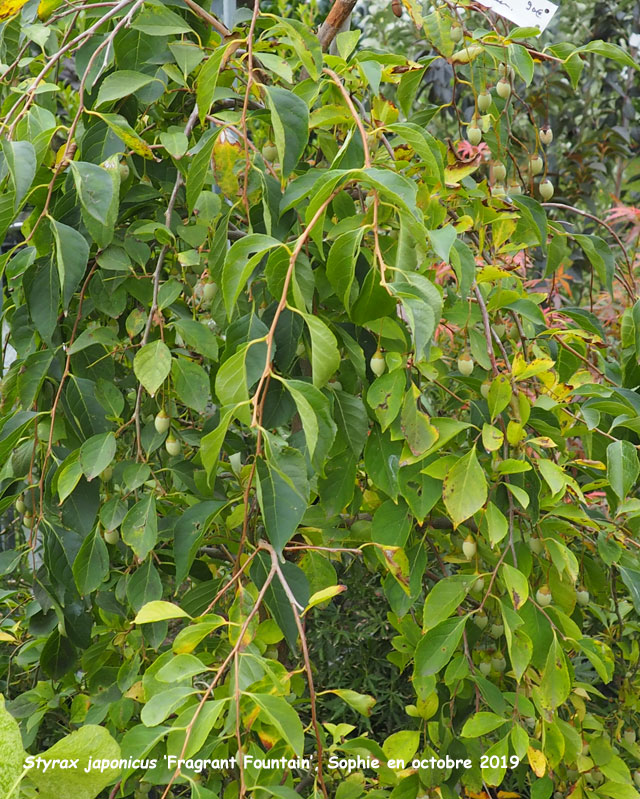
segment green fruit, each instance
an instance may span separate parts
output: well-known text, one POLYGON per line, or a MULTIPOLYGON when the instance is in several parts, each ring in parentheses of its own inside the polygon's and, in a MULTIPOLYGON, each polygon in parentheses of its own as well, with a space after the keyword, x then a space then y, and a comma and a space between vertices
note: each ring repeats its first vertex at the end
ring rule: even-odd
POLYGON ((511 93, 511 84, 509 80, 505 78, 501 78, 498 82, 496 86, 496 91, 499 96, 503 99, 508 99, 511 93))
POLYGON ((478 94, 477 101, 477 106, 479 111, 483 113, 487 111, 490 107, 492 103, 492 99, 491 95, 489 91, 486 90, 478 94))
POLYGON ((539 138, 543 145, 547 146, 551 144, 553 140, 553 131, 547 124, 540 129, 539 134, 539 138))
POLYGON ((454 43, 458 43, 463 39, 464 33, 462 26, 456 23, 451 25, 450 34, 450 38, 454 43))
POLYGON ((542 170, 544 166, 543 159, 537 154, 533 154, 535 155, 530 156, 529 163, 529 170, 532 176, 538 175, 542 170))
POLYGON ((491 662, 487 661, 484 661, 479 664, 479 669, 484 676, 488 676, 490 674, 491 670, 491 662))
POLYGON ((156 430, 159 434, 164 434, 170 428, 171 419, 164 409, 161 409, 155 417, 154 421, 154 425, 156 430))
POLYGON ((469 376, 472 374, 474 367, 474 362, 471 356, 467 353, 464 353, 459 356, 457 363, 457 367, 459 372, 464 376, 469 376))
POLYGON ((551 604, 552 598, 551 591, 547 585, 542 585, 538 590, 536 594, 536 601, 541 607, 545 607, 551 604))
POLYGON ((379 378, 385 371, 386 367, 385 359, 379 349, 371 356, 370 362, 370 367, 372 372, 379 378))
POLYGON ((583 588, 584 589, 579 589, 576 593, 576 600, 579 605, 584 606, 588 605, 590 598, 589 591, 583 588))
POLYGON ((506 197, 506 191, 504 185, 499 183, 491 187, 491 195, 494 197, 506 197))
POLYGON ((472 145, 477 146, 481 142, 482 138, 482 132, 476 121, 474 119, 467 127, 467 139, 472 145))
POLYGON ((475 625, 481 630, 485 629, 488 623, 488 616, 482 611, 475 614, 473 618, 475 625))
POLYGON ((501 78, 508 78, 513 80, 515 76, 515 72, 513 66, 501 63, 498 66, 498 73, 501 78))
POLYGON ((496 639, 502 636, 504 632, 504 626, 501 624, 493 624, 490 629, 490 636, 496 639))
POLYGON ((462 545, 462 549, 465 556, 467 560, 471 560, 476 554, 477 550, 477 545, 474 538, 470 534, 464 541, 462 545))
POLYGON ((180 442, 170 433, 165 442, 165 448, 168 454, 172 456, 176 456, 181 453, 182 448, 180 442))
POLYGON ((242 465, 242 456, 240 452, 235 452, 237 453, 232 453, 229 457, 229 462, 234 473, 237 474, 240 472, 242 465))
POLYGON ((554 192, 554 187, 552 182, 549 179, 545 179, 540 182, 538 187, 541 197, 546 201, 550 200, 553 196, 554 192))
POLYGON ((471 588, 471 592, 476 594, 480 594, 483 590, 485 584, 484 577, 481 576, 476 579, 471 588))
POLYGON ((500 162, 496 162, 493 167, 493 175, 495 180, 500 183, 504 182, 506 175, 507 171, 505 165, 500 162))
POLYGON ((265 160, 271 162, 276 160, 278 156, 278 152, 276 146, 272 143, 267 143, 262 147, 261 154, 265 160))
POLYGON ((491 661, 491 665, 496 672, 501 673, 505 671, 506 666, 506 662, 504 658, 501 654, 497 654, 497 655, 493 657, 491 661))
POLYGON ((205 302, 211 302, 217 294, 218 289, 218 285, 214 282, 208 282, 204 284, 202 291, 202 295, 205 302))
POLYGON ((122 182, 126 181, 130 173, 130 169, 125 160, 119 162, 118 168, 119 170, 120 178, 122 182))
POLYGON ((16 511, 20 514, 24 514, 26 510, 26 506, 22 498, 20 496, 16 501, 15 505, 16 511))
POLYGON ((112 545, 116 545, 119 539, 119 534, 117 530, 109 530, 104 532, 103 537, 106 543, 112 545))
POLYGON ((530 549, 534 554, 539 555, 543 550, 543 543, 539 538, 535 537, 531 537, 529 541, 529 545, 530 549))
POLYGON ((108 482, 112 479, 113 471, 112 467, 109 464, 100 474, 100 479, 104 482, 108 482))
POLYGON ((487 379, 481 384, 480 388, 480 392, 483 398, 487 400, 491 385, 491 381, 487 379))
POLYGON ((636 732, 631 728, 627 728, 623 734, 624 740, 629 744, 635 743, 636 739, 636 732))
POLYGON ((507 188, 507 193, 511 196, 518 195, 522 195, 522 190, 520 184, 515 180, 511 180, 507 188))

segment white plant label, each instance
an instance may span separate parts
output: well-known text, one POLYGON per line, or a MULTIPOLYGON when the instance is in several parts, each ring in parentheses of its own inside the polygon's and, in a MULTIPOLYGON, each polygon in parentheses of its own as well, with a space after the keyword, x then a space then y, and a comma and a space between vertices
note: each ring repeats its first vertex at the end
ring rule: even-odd
POLYGON ((481 4, 489 8, 501 16, 515 23, 520 27, 538 27, 543 33, 559 6, 546 0, 482 0, 481 4))

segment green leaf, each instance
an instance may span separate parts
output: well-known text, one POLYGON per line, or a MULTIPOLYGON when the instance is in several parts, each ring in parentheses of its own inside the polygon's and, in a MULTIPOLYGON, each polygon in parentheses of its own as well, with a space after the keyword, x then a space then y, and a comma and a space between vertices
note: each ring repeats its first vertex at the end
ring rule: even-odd
POLYGON ((528 51, 524 46, 516 44, 510 44, 509 49, 510 62, 528 87, 531 83, 534 75, 534 63, 532 58, 528 51))
POLYGON ((477 712, 466 720, 461 732, 461 736, 465 738, 476 738, 488 734, 508 722, 508 720, 500 717, 493 713, 489 712, 477 712))
POLYGON ((156 543, 157 539, 157 519, 155 497, 149 492, 144 498, 139 501, 129 510, 122 523, 121 532, 123 541, 131 547, 140 560, 144 560, 156 543))
POLYGON ((350 689, 334 689, 323 692, 333 694, 339 697, 360 714, 366 717, 370 717, 373 708, 376 703, 376 699, 368 695, 359 693, 350 689))
POLYGON ((448 512, 456 527, 483 507, 487 498, 487 484, 485 475, 476 457, 476 449, 475 444, 470 451, 458 460, 448 472, 443 485, 443 499, 448 512))
POLYGON ((272 451, 267 460, 260 458, 257 462, 257 492, 268 538, 279 554, 294 534, 307 508, 308 486, 304 458, 300 452, 291 448, 284 448, 278 453, 272 451))
POLYGON ((487 503, 486 518, 486 522, 489 536, 489 540, 492 548, 506 537, 508 533, 508 522, 505 516, 493 502, 487 503))
POLYGON ((61 796, 73 797, 73 799, 95 799, 109 785, 113 783, 120 773, 120 769, 111 766, 109 762, 120 759, 120 747, 107 730, 103 727, 87 723, 79 729, 64 737, 43 753, 39 753, 40 757, 50 762, 50 766, 45 772, 44 767, 29 769, 29 781, 37 787, 39 799, 57 799, 61 796), (71 759, 78 759, 77 768, 66 768, 71 759), (101 761, 101 769, 90 768, 91 762, 101 761), (108 762, 102 770, 102 761, 108 762))
POLYGON ((163 5, 152 5, 146 4, 142 10, 135 18, 131 24, 132 28, 140 31, 150 36, 167 36, 172 34, 189 33, 194 34, 192 29, 179 15, 163 5))
POLYGON ((95 106, 96 107, 133 94, 140 89, 158 79, 152 76, 131 70, 119 70, 107 76, 101 84, 95 106))
POLYGON ((109 557, 106 545, 97 527, 96 527, 84 540, 74 561, 72 569, 75 582, 79 592, 82 596, 86 596, 98 589, 109 573, 109 557))
POLYGON ((209 377, 200 365, 185 358, 178 357, 172 360, 171 374, 175 390, 181 402, 200 413, 204 412, 210 397, 209 377))
POLYGON ((617 440, 607 446, 607 478, 613 491, 620 500, 624 500, 634 486, 640 472, 640 464, 635 446, 631 442, 623 440, 617 440))
POLYGON ((116 159, 112 167, 108 169, 94 164, 78 161, 72 161, 70 165, 81 206, 83 219, 91 236, 102 249, 106 248, 112 241, 117 215, 119 198, 118 193, 120 178, 116 159))
POLYGON ((512 392, 511 386, 508 377, 504 375, 499 375, 491 382, 487 399, 491 420, 495 419, 507 406, 511 400, 512 392))
POLYGON ((152 696, 142 709, 140 718, 144 725, 148 727, 154 727, 160 724, 173 713, 175 713, 188 697, 194 695, 197 691, 195 689, 185 685, 164 690, 152 696))
POLYGON ((575 52, 590 52, 613 60, 622 65, 636 70, 640 69, 640 65, 624 50, 618 45, 613 43, 600 40, 594 40, 576 50, 575 52))
POLYGON ((294 400, 301 421, 310 458, 316 469, 322 474, 324 473, 324 460, 335 438, 337 427, 331 416, 329 402, 323 393, 314 386, 299 380, 285 380, 284 384, 294 400))
POLYGON ((204 665, 200 659, 190 654, 185 653, 177 655, 159 669, 154 678, 164 683, 173 683, 189 679, 192 677, 207 671, 207 666, 204 665))
POLYGON ((304 749, 304 733, 301 720, 290 704, 281 697, 268 694, 247 694, 262 712, 270 725, 275 726, 283 740, 289 745, 298 756, 302 756, 304 749))
POLYGON ((134 624, 143 624, 179 618, 190 618, 189 614, 177 605, 166 601, 156 600, 145 604, 137 614, 134 620, 134 624))
POLYGON ((509 733, 501 739, 487 750, 486 749, 484 762, 489 765, 481 769, 483 781, 490 786, 497 786, 501 784, 505 776, 507 769, 509 749, 508 741, 509 739, 509 733))
POLYGON ((151 396, 155 394, 171 371, 171 354, 167 346, 159 339, 145 345, 136 353, 133 366, 136 377, 151 396))
POLYGON ((18 723, 10 713, 6 710, 4 697, 0 693, 0 795, 7 796, 21 774, 23 769, 23 763, 25 755, 18 723))
POLYGON ((31 141, 13 141, 3 138, 0 142, 0 146, 8 167, 14 189, 12 196, 14 210, 18 209, 30 188, 36 174, 37 165, 35 149, 31 141))
POLYGON ((174 529, 174 542, 173 547, 176 572, 176 583, 180 584, 187 578, 195 557, 210 523, 219 511, 224 507, 225 502, 213 500, 199 502, 187 509, 176 522, 174 529))
POLYGON ((340 433, 355 456, 359 457, 367 439, 368 431, 368 420, 365 408, 360 398, 343 391, 334 391, 334 416, 340 433))
POLYGON ((540 699, 542 706, 550 710, 554 710, 565 702, 571 690, 571 681, 563 652, 554 634, 549 650, 540 685, 540 699))
POLYGON ((365 231, 365 227, 359 227, 354 230, 349 231, 336 238, 329 251, 326 268, 327 278, 347 309, 351 306, 350 298, 355 272, 357 256, 365 231))
POLYGON ((265 254, 275 247, 282 246, 282 242, 270 236, 259 234, 249 234, 233 244, 230 248, 225 259, 222 277, 222 290, 228 318, 231 319, 235 303, 254 269, 265 254))
POLYGON ((402 406, 406 382, 406 376, 402 370, 397 369, 379 377, 369 386, 366 396, 367 403, 374 412, 383 431, 395 420, 402 406))
POLYGON ((448 663, 461 640, 467 619, 467 615, 442 621, 421 637, 415 652, 415 673, 421 677, 433 675, 439 671, 448 663))
POLYGON ((282 169, 283 177, 288 177, 296 167, 305 150, 309 134, 309 111, 305 101, 292 92, 276 86, 265 86, 268 107, 271 113, 271 118, 277 150, 282 169))
POLYGON ((93 436, 85 441, 81 446, 79 457, 83 472, 87 480, 90 481, 100 474, 114 459, 116 451, 116 441, 115 436, 111 431, 93 436))
POLYGON ((209 134, 205 134, 206 139, 203 143, 204 135, 198 143, 199 148, 197 152, 194 156, 188 170, 186 178, 186 191, 187 207, 190 215, 192 213, 204 187, 210 168, 211 156, 219 131, 217 130, 209 134))
POLYGON ((51 219, 51 226, 56 244, 56 259, 60 285, 62 290, 63 309, 67 309, 72 296, 84 277, 89 255, 89 245, 83 236, 75 229, 51 219))
POLYGON ((507 563, 503 563, 501 569, 502 576, 513 604, 514 610, 518 611, 527 601, 529 593, 528 581, 524 574, 520 571, 507 563))
POLYGON ((218 357, 218 343, 214 332, 208 326, 206 322, 202 322, 191 319, 177 319, 174 324, 176 329, 180 334, 187 345, 196 352, 206 358, 213 361, 217 361, 218 357))
POLYGON ((322 388, 340 367, 340 355, 337 345, 337 341, 334 335, 325 323, 319 317, 303 314, 304 318, 309 330, 311 341, 311 360, 313 385, 318 388, 322 388))
POLYGON ((200 123, 204 125, 206 117, 209 113, 212 103, 219 76, 221 64, 227 52, 229 45, 222 45, 213 52, 202 66, 198 74, 196 90, 196 101, 198 108, 200 123))
MULTIPOLYGON (((250 345, 242 345, 238 351, 224 362, 218 371, 215 382, 215 392, 220 402, 223 407, 234 407, 238 416, 244 421, 244 417, 237 406, 248 402, 249 396, 247 383, 246 362, 250 345)), ((247 413, 245 408, 242 413, 247 413)))
POLYGON ((620 576, 623 582, 629 591, 630 596, 637 613, 640 613, 640 572, 638 570, 620 566, 619 569, 620 576))
POLYGON ((476 579, 476 575, 455 575, 439 580, 427 594, 423 608, 423 629, 427 631, 432 629, 450 616, 452 612, 456 610, 464 599, 476 579))
POLYGON ((220 456, 220 452, 230 423, 235 411, 235 407, 227 410, 222 414, 220 422, 218 426, 204 436, 201 440, 200 456, 208 478, 210 479, 214 476, 216 467, 220 456))

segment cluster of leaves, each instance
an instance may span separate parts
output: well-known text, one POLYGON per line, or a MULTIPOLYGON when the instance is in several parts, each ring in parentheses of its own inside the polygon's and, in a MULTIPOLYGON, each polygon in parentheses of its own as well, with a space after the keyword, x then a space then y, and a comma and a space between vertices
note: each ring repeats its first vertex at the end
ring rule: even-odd
POLYGON ((581 798, 633 799, 640 751, 632 732, 638 708, 640 562, 637 551, 640 420, 640 314, 633 266, 619 240, 567 229, 541 201, 554 143, 525 100, 539 70, 551 62, 577 88, 584 59, 596 56, 633 75, 638 67, 620 46, 605 42, 539 44, 534 29, 499 30, 485 13, 442 5, 425 14, 417 0, 403 0, 404 12, 436 53, 417 60, 359 45, 359 30, 316 34, 301 16, 254 12, 232 32, 193 1, 122 0, 90 4, 5 0, 0 5, 3 140, 0 161, 3 315, 8 337, 0 419, 0 511, 8 517, 0 558, 3 592, 0 729, 15 756, 0 760, 0 784, 8 797, 94 796, 279 796, 452 797, 501 785, 542 799, 559 790, 581 798), (415 697, 404 708, 403 726, 380 742, 330 715, 335 700, 368 717, 377 698, 313 668, 312 622, 350 583, 344 564, 356 558, 380 581, 371 602, 387 602, 393 649, 387 657, 411 685, 415 697), (621 302, 616 337, 589 308, 571 303, 557 275, 575 252, 583 253, 594 286, 621 302), (21 769, 21 749, 50 758, 145 760, 96 772, 21 769), (414 101, 429 66, 446 61, 455 91, 451 103, 420 108, 414 101), (316 768, 255 768, 240 756, 315 757, 316 768), (234 769, 174 768, 167 757, 239 759, 234 769), (348 774, 327 764, 329 755, 374 758, 379 765, 348 774), (412 768, 412 758, 469 758, 472 767, 412 768))

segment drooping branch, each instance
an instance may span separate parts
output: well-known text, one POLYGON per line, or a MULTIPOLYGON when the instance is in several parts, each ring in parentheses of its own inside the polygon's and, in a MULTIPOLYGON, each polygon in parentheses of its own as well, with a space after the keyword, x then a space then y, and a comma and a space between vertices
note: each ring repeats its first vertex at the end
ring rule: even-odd
POLYGON ((356 4, 357 0, 335 0, 335 1, 327 17, 318 30, 318 37, 323 51, 326 51, 339 32, 353 10, 356 4))

